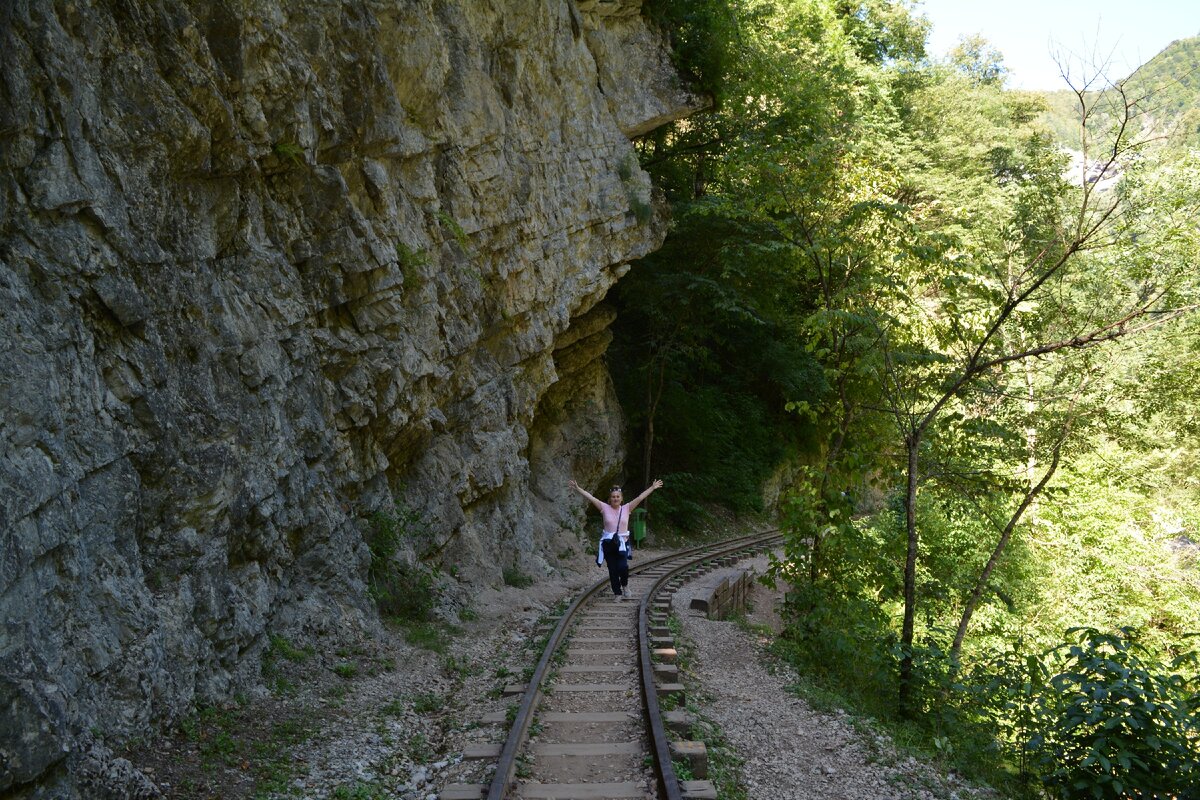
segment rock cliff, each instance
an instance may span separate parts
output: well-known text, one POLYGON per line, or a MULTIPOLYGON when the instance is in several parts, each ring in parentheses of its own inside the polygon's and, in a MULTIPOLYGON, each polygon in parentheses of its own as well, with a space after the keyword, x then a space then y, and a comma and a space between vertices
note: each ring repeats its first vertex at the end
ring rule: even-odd
POLYGON ((399 502, 422 517, 439 565, 456 571, 447 598, 496 582, 519 552, 525 572, 553 569, 566 549, 577 560, 580 504, 566 495, 567 476, 594 482, 614 471, 620 459, 620 416, 603 359, 612 314, 600 301, 633 260, 661 244, 665 223, 629 139, 695 108, 635 0, 73 0, 18 2, 0 8, 0 734, 0 790, 39 796, 152 794, 90 742, 92 730, 120 737, 255 682, 267 631, 370 623, 364 519, 399 502))

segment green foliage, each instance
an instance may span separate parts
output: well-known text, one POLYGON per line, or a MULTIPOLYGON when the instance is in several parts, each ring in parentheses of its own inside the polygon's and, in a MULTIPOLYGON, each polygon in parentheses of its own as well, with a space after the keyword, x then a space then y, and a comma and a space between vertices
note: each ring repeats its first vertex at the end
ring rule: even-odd
POLYGON ((648 0, 642 4, 642 14, 667 35, 676 69, 691 85, 694 91, 709 95, 718 103, 724 93, 729 62, 734 58, 738 28, 735 8, 741 3, 731 3, 727 0, 648 0))
POLYGON ((413 705, 414 712, 423 716, 433 713, 441 709, 444 704, 444 699, 440 695, 430 692, 423 692, 414 696, 413 705))
POLYGON ((918 84, 909 73, 923 53, 923 24, 899 4, 881 1, 858 3, 733 4, 726 9, 736 32, 737 58, 727 61, 725 102, 715 114, 690 119, 686 126, 658 131, 641 145, 642 163, 673 202, 675 230, 662 249, 642 262, 617 288, 618 322, 614 327, 614 380, 631 422, 631 453, 653 472, 671 476, 672 496, 654 502, 680 522, 693 522, 706 501, 748 511, 759 508, 759 488, 781 463, 826 455, 839 477, 823 490, 833 493, 866 474, 879 447, 852 428, 878 424, 857 408, 873 379, 863 363, 879 356, 877 324, 865 302, 887 289, 887 270, 899 260, 922 259, 919 234, 903 217, 904 207, 878 193, 894 183, 886 165, 896 162, 895 113, 884 101, 889 95, 899 101, 918 84), (840 441, 835 452, 821 453, 833 433, 840 441), (896 64, 896 84, 882 68, 896 64))
POLYGON ((963 38, 950 54, 950 63, 975 85, 998 85, 1002 83, 1008 71, 1003 65, 1001 53, 993 48, 982 36, 977 34, 963 38))
POLYGON ((286 660, 295 663, 302 663, 314 654, 315 650, 310 646, 299 648, 295 647, 286 637, 278 634, 271 634, 269 638, 271 652, 277 654, 286 660))
POLYGON ((748 791, 742 776, 744 760, 738 753, 715 723, 699 714, 693 714, 697 719, 691 732, 691 740, 705 742, 708 761, 708 778, 717 790, 717 796, 726 800, 747 800, 748 791))
POLYGON ((406 292, 414 292, 420 289, 424 282, 422 270, 430 264, 429 256, 424 248, 413 249, 403 242, 398 242, 395 248, 402 275, 404 280, 403 285, 406 292))
POLYGON ((465 231, 461 224, 445 211, 438 211, 436 215, 438 220, 442 226, 448 229, 455 241, 463 252, 468 252, 469 244, 469 240, 465 231))
POLYGON ((274 693, 281 695, 292 695, 296 690, 296 685, 285 673, 279 659, 298 665, 308 660, 316 652, 310 645, 298 649, 284 636, 272 633, 269 638, 269 645, 262 653, 262 676, 274 693))
POLYGON ((385 800, 392 795, 382 787, 372 783, 357 780, 348 784, 342 784, 334 788, 330 796, 331 800, 385 800))
MULTIPOLYGON (((1114 191, 1084 194, 1063 179, 1066 159, 1040 119, 1047 98, 1004 89, 1004 63, 984 39, 966 39, 946 64, 924 61, 924 24, 904 2, 739 2, 717 9, 703 3, 646 3, 646 13, 714 48, 705 58, 723 100, 715 111, 654 132, 636 143, 642 164, 672 203, 674 228, 661 250, 642 260, 609 296, 618 309, 610 368, 630 425, 628 474, 665 476, 672 491, 654 501, 655 512, 692 523, 714 502, 743 512, 759 507, 761 485, 781 471, 798 477, 781 515, 788 541, 771 577, 789 588, 789 627, 778 646, 820 691, 876 716, 935 757, 1003 786, 1048 768, 1025 744, 1049 727, 1056 688, 1042 653, 1071 625, 1137 626, 1154 657, 1175 651, 1200 615, 1200 590, 1187 566, 1200 521, 1194 376, 1200 362, 1200 329, 1189 322, 1160 337, 1141 330, 1200 300, 1196 266, 1200 161, 1142 148, 1114 191), (1110 332, 1139 334, 1134 345, 1096 347, 1110 332), (894 708, 901 669, 910 695, 905 717, 894 708)), ((1119 120, 1115 94, 1088 93, 1097 144, 1119 120)), ((1169 82, 1150 64, 1126 88, 1169 82)), ((1170 74, 1179 77, 1191 46, 1180 46, 1170 74)), ((1148 134, 1150 113, 1124 133, 1148 134)))
POLYGON ((401 503, 393 506, 392 510, 373 513, 368 522, 367 544, 371 555, 371 562, 368 572, 368 589, 381 613, 415 623, 424 623, 430 621, 436 599, 433 574, 419 563, 412 563, 402 558, 402 549, 421 543, 427 534, 427 526, 418 512, 401 503))
POLYGON ((462 632, 460 628, 438 621, 416 621, 397 618, 393 619, 402 627, 406 641, 415 646, 443 655, 447 653, 452 637, 462 632))
POLYGON ((1105 634, 1092 628, 1075 628, 1067 632, 1073 640, 1061 646, 1058 672, 1044 681, 1050 690, 1040 695, 1038 710, 1042 727, 1029 742, 1034 768, 1058 796, 1069 798, 1146 798, 1181 796, 1200 789, 1200 680, 1197 676, 1197 653, 1188 651, 1167 665, 1159 664, 1135 640, 1130 629, 1105 634))
POLYGON ((614 383, 630 420, 631 454, 640 452, 649 425, 654 427, 653 471, 670 482, 671 491, 655 498, 654 507, 679 522, 695 521, 705 503, 716 502, 744 512, 761 508, 760 486, 786 454, 800 447, 807 425, 783 411, 785 398, 812 396, 809 386, 822 382, 820 372, 802 350, 780 339, 781 327, 766 320, 739 287, 737 273, 721 274, 736 261, 736 252, 728 252, 728 265, 714 260, 720 253, 721 222, 698 209, 678 221, 680 233, 617 286, 613 296, 620 313, 612 349, 614 383))
POLYGON ((618 175, 622 182, 630 181, 633 177, 637 163, 636 156, 631 152, 618 163, 618 175))
POLYGON ((304 162, 304 149, 294 142, 288 141, 281 141, 273 144, 272 151, 277 158, 294 166, 301 166, 304 162))
POLYGON ((630 191, 629 197, 630 209, 638 223, 643 225, 649 222, 653 215, 653 208, 651 204, 630 191))
POLYGON ((427 763, 436 759, 437 752, 433 745, 431 744, 425 734, 418 732, 409 737, 407 744, 413 759, 419 763, 427 763))
POLYGON ((296 770, 294 749, 312 736, 314 731, 297 720, 291 719, 268 723, 253 718, 249 711, 200 705, 195 714, 180 721, 180 729, 188 740, 197 746, 202 766, 207 770, 222 768, 247 769, 253 781, 254 797, 261 797, 285 790, 296 770))
POLYGON ((513 566, 503 568, 503 581, 505 585, 517 588, 526 588, 534 584, 534 578, 521 571, 519 567, 513 566))

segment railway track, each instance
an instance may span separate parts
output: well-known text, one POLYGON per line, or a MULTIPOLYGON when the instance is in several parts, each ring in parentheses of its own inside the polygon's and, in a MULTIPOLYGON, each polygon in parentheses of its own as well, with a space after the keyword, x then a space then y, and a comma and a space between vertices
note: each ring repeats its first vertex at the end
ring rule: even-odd
POLYGON ((674 762, 689 764, 689 773, 703 772, 704 744, 685 740, 692 723, 683 709, 687 691, 679 679, 673 639, 667 624, 674 590, 697 575, 773 546, 782 538, 774 531, 689 549, 631 565, 628 601, 612 597, 606 577, 579 595, 557 621, 527 685, 511 686, 505 693, 522 697, 514 717, 499 713, 482 721, 493 724, 511 723, 504 743, 470 747, 463 757, 497 760, 491 784, 451 784, 442 789, 440 800, 614 800, 656 798, 663 800, 700 800, 717 797, 711 783, 702 779, 680 780, 674 762))

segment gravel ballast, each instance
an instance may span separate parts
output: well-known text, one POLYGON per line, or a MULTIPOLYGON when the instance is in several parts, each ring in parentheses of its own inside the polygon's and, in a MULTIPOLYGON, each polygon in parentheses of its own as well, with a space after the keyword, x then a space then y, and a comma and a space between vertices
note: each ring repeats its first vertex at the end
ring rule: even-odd
MULTIPOLYGON (((995 798, 995 792, 970 786, 955 775, 948 775, 911 757, 900 756, 885 737, 858 731, 845 712, 828 713, 815 710, 787 688, 797 679, 788 666, 780 663, 765 652, 768 640, 732 622, 708 620, 702 612, 687 610, 692 599, 703 594, 716 572, 685 585, 675 594, 674 609, 691 656, 690 673, 685 678, 690 694, 697 693, 700 714, 717 726, 742 762, 742 778, 749 800, 807 799, 881 800, 887 798, 926 800, 937 798, 995 798)), ((779 621, 774 609, 780 595, 755 582, 750 621, 774 627, 779 621)), ((762 573, 767 567, 766 556, 745 561, 726 571, 749 569, 762 573)))

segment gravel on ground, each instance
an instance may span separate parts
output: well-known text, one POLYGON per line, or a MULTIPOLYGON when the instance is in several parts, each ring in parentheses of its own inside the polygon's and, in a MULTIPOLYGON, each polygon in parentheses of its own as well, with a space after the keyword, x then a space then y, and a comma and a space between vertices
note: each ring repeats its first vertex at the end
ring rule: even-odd
MULTIPOLYGON (((122 754, 158 784, 164 796, 184 800, 271 798, 436 800, 441 788, 452 783, 488 783, 494 766, 491 760, 463 760, 464 749, 473 744, 503 742, 507 726, 483 721, 486 715, 512 714, 517 699, 501 696, 505 685, 523 683, 540 656, 540 645, 564 603, 605 575, 587 567, 540 580, 530 586, 487 589, 474 599, 475 618, 443 631, 444 638, 430 649, 412 644, 405 629, 386 626, 373 632, 330 632, 307 642, 281 643, 264 670, 265 685, 260 694, 220 708, 210 708, 165 732, 130 744, 122 754)), ((787 689, 794 679, 765 653, 766 638, 734 623, 711 621, 696 613, 682 612, 683 633, 694 656, 687 681, 689 698, 699 696, 704 717, 719 728, 743 760, 740 779, 750 800, 783 798, 912 799, 992 797, 937 768, 900 755, 882 736, 860 732, 845 713, 816 712, 787 689)), ((777 629, 776 596, 756 583, 750 622, 777 629)), ((675 608, 685 608, 707 579, 702 578, 681 588, 675 608)), ((762 572, 766 558, 740 564, 762 572)), ((642 549, 639 558, 650 558, 660 553, 642 549)))
MULTIPOLYGON (((692 599, 703 594, 718 572, 683 585, 672 603, 691 657, 691 673, 683 677, 690 694, 698 692, 701 716, 716 725, 742 762, 741 779, 749 800, 817 800, 960 800, 997 797, 990 789, 970 786, 958 776, 901 754, 884 736, 866 731, 844 712, 818 712, 787 688, 797 680, 790 668, 765 652, 770 639, 754 629, 780 630, 779 604, 783 595, 755 582, 750 599, 749 626, 708 619, 702 612, 688 610, 692 599)), ((762 575, 769 563, 764 556, 744 561, 724 571, 749 570, 762 575)))

